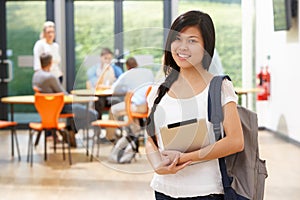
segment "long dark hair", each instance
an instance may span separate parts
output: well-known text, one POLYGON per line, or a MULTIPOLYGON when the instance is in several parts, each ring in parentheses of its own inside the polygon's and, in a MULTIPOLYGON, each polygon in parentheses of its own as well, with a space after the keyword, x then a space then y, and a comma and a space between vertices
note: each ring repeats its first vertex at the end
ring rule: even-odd
POLYGON ((200 11, 188 11, 188 12, 181 14, 173 23, 169 31, 167 39, 165 46, 164 55, 164 71, 166 78, 164 82, 160 85, 157 92, 157 96, 154 101, 152 109, 147 119, 147 134, 151 137, 157 147, 157 140, 155 134, 154 113, 158 105, 162 98, 169 90, 172 84, 177 80, 180 70, 180 68, 177 64, 172 56, 171 49, 171 44, 175 39, 178 33, 186 27, 196 26, 201 32, 204 43, 204 48, 205 52, 202 60, 202 65, 204 69, 208 70, 211 62, 212 57, 214 53, 215 43, 215 33, 213 21, 209 15, 200 11))

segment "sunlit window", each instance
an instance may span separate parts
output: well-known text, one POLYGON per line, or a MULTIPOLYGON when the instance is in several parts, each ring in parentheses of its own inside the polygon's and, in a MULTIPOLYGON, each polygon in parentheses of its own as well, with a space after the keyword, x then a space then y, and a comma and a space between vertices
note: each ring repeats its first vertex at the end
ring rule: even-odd
POLYGON ((180 14, 189 10, 200 10, 209 14, 212 18, 215 26, 216 32, 216 49, 220 57, 223 68, 224 73, 229 74, 234 81, 235 79, 235 85, 240 87, 242 84, 242 35, 241 37, 242 29, 242 23, 241 2, 238 0, 224 1, 226 0, 197 1, 187 0, 180 0, 178 4, 179 15, 180 14))

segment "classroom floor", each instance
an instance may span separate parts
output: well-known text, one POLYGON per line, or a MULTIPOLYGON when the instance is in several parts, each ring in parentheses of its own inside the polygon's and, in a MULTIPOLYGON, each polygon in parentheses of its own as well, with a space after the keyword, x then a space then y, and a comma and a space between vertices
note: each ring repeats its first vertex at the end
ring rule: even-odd
MULTIPOLYGON (((140 155, 134 163, 121 165, 108 162, 107 156, 112 146, 111 144, 101 144, 100 152, 100 156, 91 162, 90 157, 86 155, 84 134, 80 132, 77 136, 78 147, 72 149, 72 156, 73 164, 70 166, 67 160, 63 162, 61 153, 59 149, 56 154, 53 153, 52 144, 49 140, 48 161, 43 161, 43 137, 41 137, 41 142, 34 151, 33 168, 26 162, 27 154, 28 131, 22 130, 18 130, 18 135, 21 152, 21 162, 18 161, 17 157, 11 158, 10 132, 6 130, 0 132, 1 149, 0 150, 0 199, 10 200, 19 199, 25 200, 29 199, 33 200, 38 199, 48 200, 49 199, 70 199, 75 200, 79 199, 124 200, 140 199, 147 200, 153 199, 153 192, 149 186, 150 181, 153 173, 146 159, 143 146, 140 150, 140 155)), ((266 159, 269 176, 266 180, 265 195, 265 200, 296 200, 300 199, 300 147, 294 144, 284 141, 268 131, 260 131, 259 136, 260 150, 261 158, 266 159)))

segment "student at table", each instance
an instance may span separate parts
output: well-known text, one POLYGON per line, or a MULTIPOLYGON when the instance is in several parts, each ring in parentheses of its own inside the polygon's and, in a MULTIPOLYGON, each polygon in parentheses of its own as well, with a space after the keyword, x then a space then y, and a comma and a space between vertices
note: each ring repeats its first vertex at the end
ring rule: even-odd
POLYGON ((90 89, 90 88, 94 89, 106 87, 112 85, 114 81, 118 79, 118 78, 123 72, 122 67, 118 66, 112 62, 113 58, 113 54, 112 51, 108 48, 104 48, 101 50, 100 57, 100 62, 95 65, 91 67, 87 70, 87 77, 88 79, 87 84, 87 88, 90 89))
MULTIPOLYGON (((67 95, 69 94, 62 86, 59 81, 50 71, 51 66, 52 62, 52 55, 48 53, 42 53, 40 57, 41 65, 42 70, 39 70, 34 73, 32 80, 32 86, 38 88, 41 93, 57 93, 62 92, 67 95)), ((73 127, 69 127, 70 131, 71 139, 71 146, 76 147, 75 133, 76 133, 78 129, 86 128, 91 122, 97 119, 98 115, 95 110, 89 109, 87 117, 86 114, 86 107, 80 104, 65 104, 63 108, 62 113, 75 113, 75 123, 76 129, 73 127), (86 121, 87 118, 90 121, 86 121)), ((70 125, 70 121, 68 124, 70 125)))
MULTIPOLYGON (((97 89, 110 88, 112 84, 116 81, 123 72, 122 67, 118 66, 112 62, 113 58, 113 54, 111 50, 108 48, 104 48, 101 50, 100 57, 100 62, 95 65, 91 67, 87 70, 87 75, 88 81, 87 79, 86 85, 87 89, 97 89)), ((99 100, 95 102, 95 109, 97 110, 98 114, 98 119, 102 119, 102 113, 104 108, 106 107, 110 107, 111 105, 111 99, 109 98, 99 98, 99 100)))
MULTIPOLYGON (((129 57, 126 61, 126 66, 127 70, 119 77, 117 81, 114 82, 112 86, 113 94, 124 94, 131 90, 135 92, 132 98, 132 105, 131 107, 132 111, 142 113, 147 112, 146 96, 145 96, 147 88, 154 83, 154 76, 151 70, 146 68, 138 67, 138 63, 134 57, 129 57)), ((121 100, 120 102, 112 105, 110 111, 110 119, 118 119, 126 114, 125 109, 125 102, 121 100)), ((110 140, 115 139, 115 134, 114 129, 107 129, 107 133, 106 138, 110 140)), ((131 126, 132 132, 135 132, 136 126, 131 126)))

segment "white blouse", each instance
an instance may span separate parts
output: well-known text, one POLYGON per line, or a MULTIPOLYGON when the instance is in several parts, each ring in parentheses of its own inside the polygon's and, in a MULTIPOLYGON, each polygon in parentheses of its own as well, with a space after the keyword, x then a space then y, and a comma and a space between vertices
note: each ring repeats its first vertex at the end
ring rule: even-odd
POLYGON ((40 56, 43 53, 50 53, 52 56, 52 61, 53 61, 52 65, 50 69, 50 72, 56 76, 57 78, 63 75, 62 70, 60 66, 61 60, 60 52, 59 51, 59 47, 58 43, 54 42, 52 44, 48 44, 45 39, 40 39, 35 43, 33 51, 34 55, 34 67, 33 65, 34 71, 41 69, 40 56))
MULTIPOLYGON (((151 182, 151 186, 154 190, 175 198, 182 197, 186 197, 203 196, 211 194, 219 194, 223 193, 221 174, 219 168, 218 159, 198 163, 196 164, 190 165, 174 174, 166 175, 161 175, 154 173, 154 176, 151 182)), ((166 93, 158 105, 154 115, 155 128, 158 139, 158 145, 160 150, 163 150, 163 147, 160 132, 160 128, 169 124, 195 118, 199 119, 204 118, 206 121, 209 136, 206 142, 210 144, 215 143, 215 137, 213 131, 212 124, 207 119, 208 89, 210 84, 200 93, 191 98, 182 99, 178 99, 171 97, 166 93)), ((232 82, 225 79, 223 82, 221 96, 222 106, 232 101, 237 103, 238 98, 234 90, 232 82)), ((156 94, 158 87, 154 87, 149 94, 147 99, 150 110, 156 97, 156 94)))

